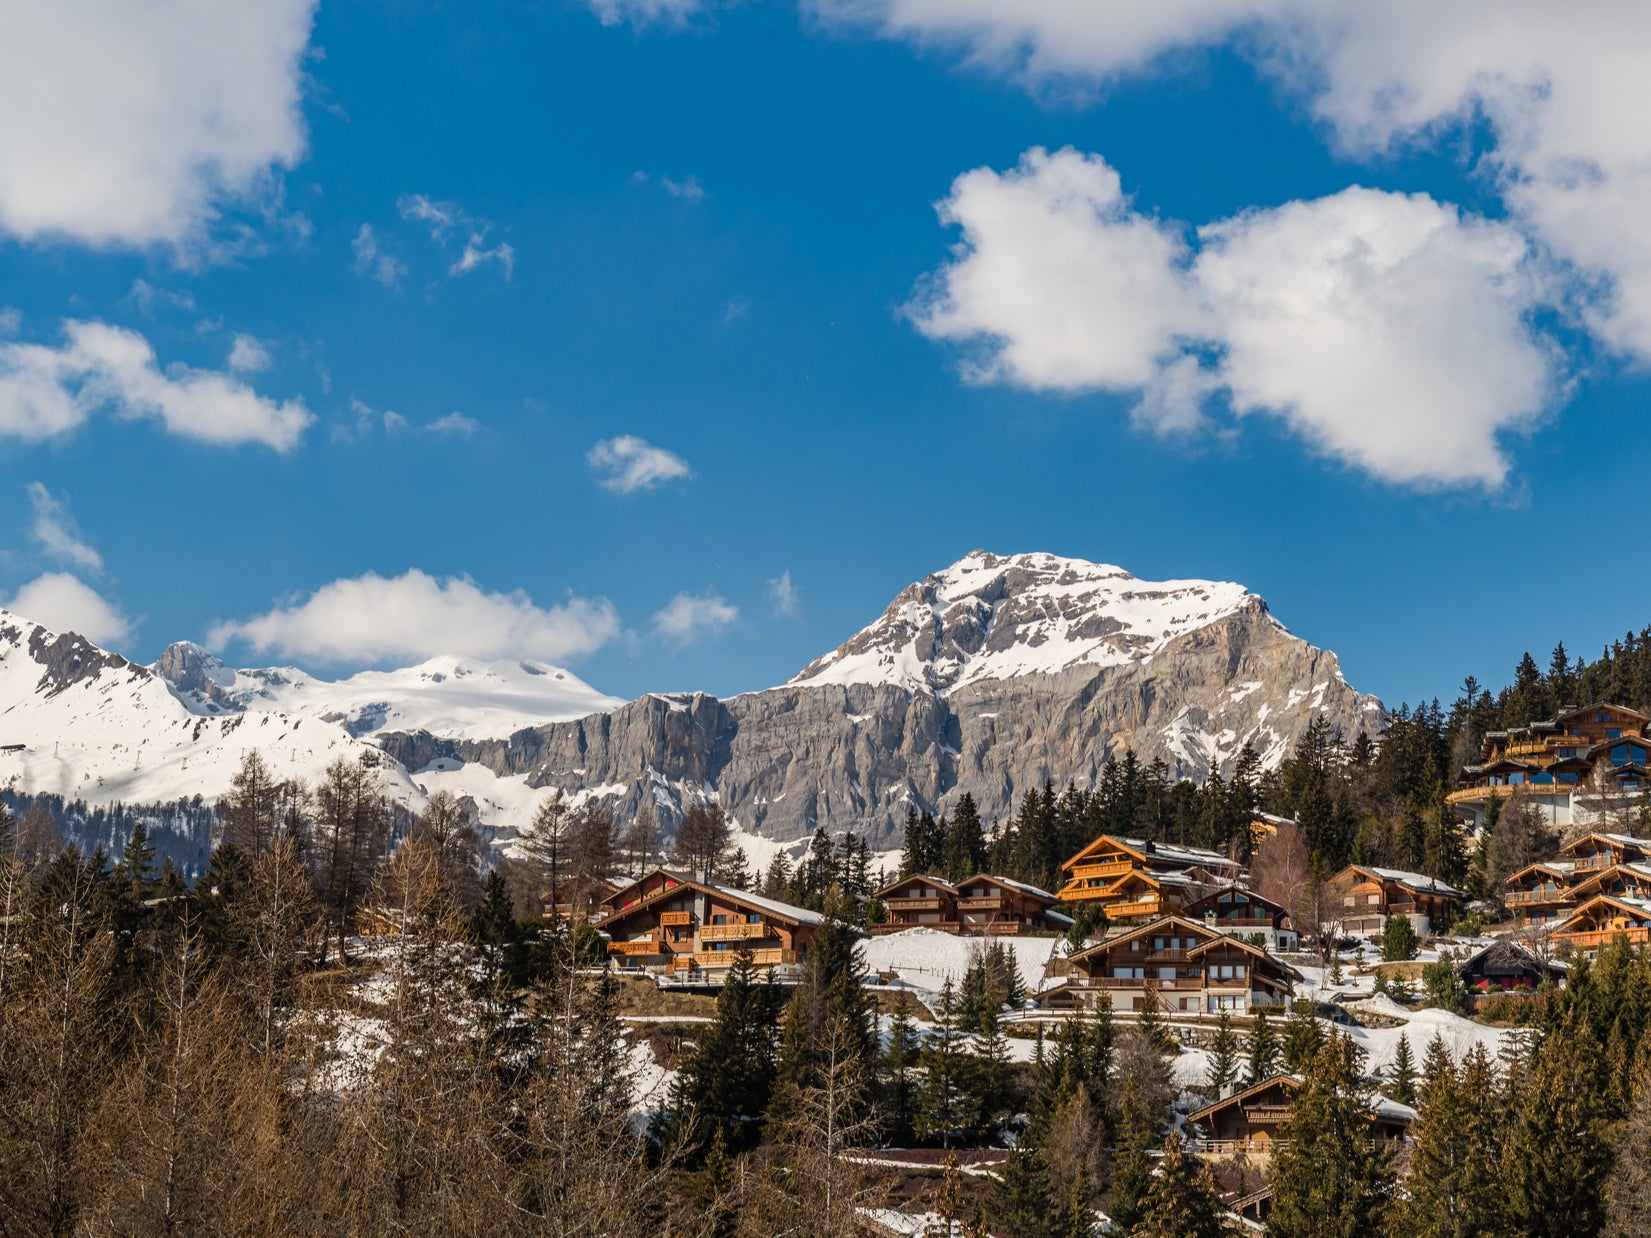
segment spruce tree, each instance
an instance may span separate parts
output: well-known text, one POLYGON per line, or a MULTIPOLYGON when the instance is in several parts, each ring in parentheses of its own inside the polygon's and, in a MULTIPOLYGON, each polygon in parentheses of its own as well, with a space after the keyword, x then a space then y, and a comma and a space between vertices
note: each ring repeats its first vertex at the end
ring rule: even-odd
POLYGON ((1325 1042, 1325 1033, 1310 1005, 1306 1003, 1296 1003, 1286 1019, 1282 1053, 1286 1069, 1292 1073, 1302 1073, 1313 1060, 1325 1042))
POLYGON ((1607 1203, 1604 1238, 1638 1238, 1651 1233, 1651 1074, 1642 1071, 1634 1103, 1615 1140, 1613 1164, 1606 1185, 1607 1203))
MULTIPOLYGON (((1401 1032, 1390 1069, 1389 1095, 1394 1100, 1407 1105, 1416 1104, 1415 1067, 1412 1051, 1406 1034, 1401 1032)), ((1436 1035, 1435 1043, 1443 1044, 1436 1035)))
POLYGON ((1367 1093, 1358 1074, 1357 1051, 1349 1037, 1331 1036, 1310 1067, 1304 1084, 1296 1095, 1291 1116, 1280 1132, 1281 1146, 1272 1163, 1269 1180, 1275 1196, 1267 1231, 1275 1238, 1363 1238, 1379 1232, 1395 1186, 1385 1151, 1369 1147, 1371 1120, 1367 1093))
POLYGON ((1610 1166, 1607 1114, 1598 1084, 1597 1065, 1601 1047, 1584 1020, 1574 1020, 1544 1037, 1507 1142, 1503 1176, 1508 1191, 1511 1219, 1519 1233, 1536 1238, 1552 1238, 1597 1232, 1604 1220, 1604 1182, 1610 1166))
POLYGON ((1219 1194, 1208 1167, 1186 1154, 1181 1139, 1172 1132, 1164 1144, 1164 1151, 1142 1207, 1141 1221, 1128 1233, 1130 1238, 1220 1238, 1226 1229, 1219 1194))
POLYGON ((1109 1214, 1116 1230, 1127 1234, 1144 1219, 1147 1198, 1153 1180, 1150 1150, 1157 1146, 1161 1132, 1160 1115, 1134 1078, 1125 1081, 1119 1103, 1117 1153, 1113 1166, 1109 1214))
POLYGON ((882 1102, 880 1108, 886 1140, 894 1146, 905 1146, 914 1135, 916 1100, 916 1067, 921 1040, 909 1014, 902 1006, 891 1018, 882 1063, 882 1102))
POLYGON ((1258 1007, 1254 1010, 1250 1033, 1247 1041, 1248 1063, 1246 1086, 1251 1087, 1278 1073, 1280 1049, 1265 1008, 1258 1007))
POLYGON ((956 992, 949 977, 943 982, 933 1028, 920 1056, 920 1077, 915 1131, 920 1139, 940 1142, 945 1147, 972 1134, 978 1127, 981 1109, 975 1067, 960 1020, 956 992))
POLYGON ((1414 958, 1420 946, 1414 928, 1408 915, 1395 914, 1387 917, 1382 933, 1381 946, 1383 960, 1388 962, 1405 961, 1414 958))
POLYGON ((1215 1030, 1209 1049, 1209 1066, 1204 1087, 1211 1100, 1221 1097, 1229 1087, 1237 1081, 1240 1069, 1239 1042, 1233 1028, 1229 1013, 1223 1008, 1218 1014, 1215 1030))

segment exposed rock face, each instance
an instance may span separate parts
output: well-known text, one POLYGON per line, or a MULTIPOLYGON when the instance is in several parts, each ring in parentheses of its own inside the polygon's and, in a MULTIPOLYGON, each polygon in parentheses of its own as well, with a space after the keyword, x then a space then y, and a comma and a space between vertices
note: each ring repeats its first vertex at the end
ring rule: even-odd
POLYGON ((411 771, 444 759, 483 765, 497 775, 609 797, 623 816, 651 797, 667 822, 693 800, 714 793, 744 827, 781 841, 804 837, 818 826, 868 833, 877 846, 896 846, 908 803, 938 811, 970 792, 988 820, 1014 813, 1023 794, 1047 780, 1093 785, 1105 761, 1132 747, 1144 763, 1162 757, 1175 775, 1203 779, 1212 762, 1228 767, 1247 741, 1272 765, 1282 759, 1314 716, 1322 714, 1349 735, 1381 725, 1381 705, 1345 684, 1336 657, 1293 636, 1271 617, 1263 600, 1235 585, 1194 581, 1151 585, 1114 568, 1038 555, 1003 558, 979 552, 902 592, 880 620, 779 688, 720 701, 708 696, 646 697, 602 715, 525 730, 498 741, 440 740, 425 734, 382 736, 380 743, 411 771))

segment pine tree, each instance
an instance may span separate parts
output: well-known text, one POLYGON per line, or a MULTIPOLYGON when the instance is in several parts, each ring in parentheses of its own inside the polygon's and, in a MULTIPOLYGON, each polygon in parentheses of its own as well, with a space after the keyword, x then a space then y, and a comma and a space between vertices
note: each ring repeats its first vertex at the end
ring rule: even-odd
POLYGON ((1215 1030, 1209 1049, 1209 1066, 1205 1084, 1206 1091, 1212 1100, 1221 1097, 1231 1085, 1237 1081, 1240 1069, 1239 1042, 1233 1028, 1228 1010, 1222 1009, 1218 1014, 1215 1030))
POLYGON ((1311 1065, 1304 1084, 1295 1097, 1291 1118, 1280 1131, 1281 1148, 1273 1160, 1269 1179, 1275 1194, 1267 1231, 1276 1238, 1362 1238, 1379 1232, 1394 1186, 1386 1152, 1369 1147, 1371 1121, 1367 1095, 1358 1076, 1356 1050, 1350 1038, 1332 1036, 1311 1065))
POLYGON ((1280 1050, 1265 1008, 1259 1006, 1254 1010, 1250 1034, 1247 1041, 1248 1063, 1246 1086, 1250 1087, 1266 1080, 1278 1072, 1280 1050))
POLYGON ((1415 1067, 1411 1048, 1406 1034, 1401 1032, 1396 1048, 1393 1062, 1390 1068, 1389 1094, 1392 1099, 1406 1105, 1414 1105, 1416 1101, 1415 1078, 1415 1067))
POLYGON ((1408 1196, 1398 1207, 1398 1230, 1410 1238, 1468 1238, 1500 1231, 1503 1193, 1496 1182, 1498 1150, 1493 1112, 1494 1096, 1489 1062, 1481 1046, 1458 1076, 1441 1036, 1430 1042, 1417 1101, 1420 1116, 1412 1134, 1412 1164, 1407 1182, 1408 1196))
POLYGON ((1382 957, 1386 962, 1406 961, 1415 957, 1420 947, 1415 930, 1408 915, 1394 914, 1388 916, 1384 925, 1381 941, 1382 957))
POLYGON ((1324 1044, 1325 1034, 1310 1004, 1302 1002, 1295 1005, 1286 1019, 1282 1053, 1286 1069, 1292 1073, 1301 1073, 1314 1059, 1324 1044))
POLYGON ((944 860, 947 878, 951 881, 961 881, 980 872, 985 859, 984 829, 973 796, 966 792, 960 799, 948 830, 944 860))
POLYGON ((1638 1238, 1651 1233, 1651 1074, 1642 1072, 1634 1103, 1616 1138, 1612 1168, 1606 1185, 1607 1205, 1604 1238, 1638 1238))
POLYGON ((920 1139, 940 1142, 946 1147, 976 1131, 981 1117, 974 1058, 969 1053, 960 1021, 956 992, 949 977, 943 982, 932 1030, 920 1056, 920 1076, 915 1131, 920 1139))
POLYGON ((1220 1198, 1209 1169, 1199 1161, 1186 1155, 1180 1138, 1172 1132, 1164 1144, 1164 1152, 1142 1208, 1141 1221, 1129 1232, 1129 1238, 1221 1238, 1225 1228, 1220 1198))
POLYGON ((1503 1177, 1507 1185, 1511 1218, 1519 1233, 1536 1238, 1550 1238, 1598 1232, 1604 1218, 1604 1182, 1610 1163, 1606 1113, 1595 1073, 1601 1046, 1585 1022, 1576 1019, 1544 1037, 1507 1143, 1503 1177))
POLYGON ((880 1107, 886 1137, 893 1146, 904 1146, 914 1135, 916 1100, 916 1068, 921 1041, 909 1013, 902 1007, 891 1016, 882 1064, 882 1103, 880 1107))
POLYGON ((1136 1080, 1132 1078, 1125 1081, 1119 1104, 1117 1155, 1113 1166, 1110 1214, 1114 1228, 1127 1234, 1144 1218, 1147 1196, 1152 1184, 1152 1162, 1149 1153, 1158 1143, 1162 1124, 1155 1105, 1144 1095, 1136 1080))

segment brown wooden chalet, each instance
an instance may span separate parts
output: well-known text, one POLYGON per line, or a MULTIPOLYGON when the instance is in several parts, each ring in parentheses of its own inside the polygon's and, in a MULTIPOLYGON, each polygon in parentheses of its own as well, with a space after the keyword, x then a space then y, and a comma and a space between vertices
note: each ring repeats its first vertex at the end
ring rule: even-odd
POLYGON ((1059 892, 1059 899, 1069 905, 1082 903, 1100 906, 1111 921, 1146 919, 1178 912, 1188 903, 1221 886, 1231 885, 1243 877, 1243 867, 1216 852, 1103 834, 1061 866, 1070 876, 1059 892))
POLYGON ((1531 864, 1505 881, 1504 901, 1522 925, 1555 925, 1596 895, 1612 895, 1636 899, 1651 899, 1651 840, 1618 833, 1588 832, 1562 847, 1560 859, 1531 864))
POLYGON ((1201 921, 1173 915, 1142 926, 1117 926, 1099 943, 1071 957, 1067 977, 1040 997, 1044 1005, 1056 1009, 1095 1009, 1105 994, 1114 1010, 1140 1012, 1150 1008, 1179 1013, 1243 1012, 1256 1008, 1287 1009, 1301 974, 1257 946, 1215 930, 1201 921))
POLYGON ((1566 973, 1563 967, 1543 959, 1519 943, 1503 939, 1495 942, 1479 950, 1457 966, 1457 973, 1470 993, 1486 995, 1500 993, 1533 992, 1544 983, 1557 985, 1562 983, 1566 973))
POLYGON ((1299 936, 1292 926, 1289 912, 1280 905, 1241 885, 1228 885, 1187 904, 1181 914, 1190 919, 1199 920, 1220 932, 1247 938, 1271 950, 1294 951, 1299 945, 1299 936))
MULTIPOLYGON (((1281 1131, 1291 1117, 1296 1097, 1304 1083, 1299 1075, 1280 1074, 1218 1100, 1187 1116, 1188 1125, 1200 1134, 1189 1141, 1189 1151, 1208 1157, 1267 1157, 1283 1145, 1281 1131)), ((1414 1109, 1376 1093, 1369 1099, 1370 1137, 1382 1145, 1391 1145, 1403 1140, 1417 1116, 1414 1109)))
POLYGON ((998 936, 1053 931, 1063 932, 1073 924, 1071 918, 1054 910, 1055 896, 1037 887, 981 872, 953 886, 932 876, 916 875, 898 881, 878 892, 891 914, 891 922, 879 927, 879 931, 896 931, 912 927, 928 927, 947 932, 998 936))
POLYGON ((1407 916, 1418 934, 1424 935, 1448 918, 1452 909, 1467 898, 1463 892, 1432 877, 1408 871, 1370 866, 1350 865, 1331 878, 1331 886, 1336 891, 1343 931, 1352 936, 1376 937, 1381 934, 1389 917, 1395 915, 1407 916))
POLYGON ((756 964, 765 967, 800 964, 822 919, 821 914, 668 869, 657 868, 611 897, 611 909, 594 924, 608 939, 608 954, 624 964, 672 974, 707 972, 715 978, 730 966, 741 947, 750 947, 756 964))
POLYGON ((1618 704, 1598 703, 1563 710, 1555 719, 1485 735, 1479 761, 1464 768, 1459 778, 1461 786, 1447 798, 1463 816, 1478 824, 1483 821, 1492 800, 1517 794, 1541 810, 1550 824, 1574 824, 1598 809, 1589 800, 1620 793, 1636 796, 1644 785, 1651 760, 1651 740, 1646 737, 1651 717, 1618 704))
POLYGON ((1610 895, 1598 895, 1579 904, 1575 911, 1552 930, 1554 943, 1566 944, 1579 951, 1593 953, 1619 935, 1632 945, 1644 945, 1651 939, 1651 901, 1610 895))
POLYGON ((1568 916, 1576 904, 1571 885, 1577 864, 1570 860, 1534 862, 1505 880, 1502 900, 1520 925, 1550 925, 1568 916))

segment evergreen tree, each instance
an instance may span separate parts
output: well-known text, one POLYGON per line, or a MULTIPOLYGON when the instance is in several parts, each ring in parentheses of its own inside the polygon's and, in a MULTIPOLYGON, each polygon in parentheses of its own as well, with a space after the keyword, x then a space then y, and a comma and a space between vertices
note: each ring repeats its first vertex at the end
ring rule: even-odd
POLYGON ((1401 914, 1388 915, 1383 928, 1381 946, 1383 961, 1405 961, 1414 958, 1420 948, 1415 930, 1408 915, 1401 914))
POLYGON ((1239 1042, 1233 1028, 1229 1013, 1223 1008, 1218 1014, 1215 1030, 1209 1049, 1209 1066, 1205 1084, 1206 1092, 1212 1100, 1221 1097, 1229 1087, 1237 1081, 1240 1069, 1239 1042))
POLYGON ((1245 1087, 1251 1087, 1278 1073, 1280 1052, 1276 1035, 1272 1029, 1265 1007, 1257 1007, 1253 1013, 1251 1028, 1247 1042, 1248 1066, 1245 1087))
POLYGON ((1325 1042, 1325 1034, 1310 1004, 1298 1001, 1286 1019, 1282 1053, 1286 1069, 1292 1073, 1302 1073, 1315 1058, 1325 1042))
POLYGON ((1390 1068, 1390 1080, 1388 1092, 1392 1099, 1406 1105, 1416 1104, 1415 1067, 1412 1051, 1406 1034, 1401 1032, 1396 1048, 1393 1062, 1390 1068))
POLYGON ((1544 1036, 1507 1143, 1503 1177, 1508 1189, 1510 1218, 1519 1233, 1537 1238, 1596 1233, 1604 1221, 1604 1183, 1609 1166, 1608 1119, 1596 1072, 1601 1047, 1585 1020, 1577 1020, 1544 1036))
POLYGON ((1153 1164, 1149 1152, 1157 1146, 1162 1126, 1161 1117, 1151 1099, 1145 1096, 1136 1079, 1125 1080, 1119 1104, 1117 1155, 1113 1166, 1110 1214, 1114 1228, 1128 1234, 1144 1219, 1148 1193, 1151 1189, 1153 1164))
POLYGON ((1634 1103, 1615 1140, 1613 1163, 1606 1186, 1607 1204, 1604 1238, 1638 1238, 1651 1233, 1651 1073, 1642 1072, 1634 1103))
POLYGON ((1430 1042, 1417 1101, 1420 1118, 1412 1132, 1412 1159, 1406 1199, 1398 1206, 1398 1230, 1409 1238, 1471 1238, 1500 1232, 1503 1193, 1498 1189, 1493 1085, 1489 1063, 1481 1047, 1459 1078, 1441 1036, 1430 1042))
POLYGON ((944 863, 948 881, 961 881, 980 872, 985 860, 984 828, 972 795, 966 792, 961 796, 947 833, 944 863))
POLYGON ((941 1142, 944 1147, 967 1137, 979 1127, 981 1108, 974 1061, 961 1025, 956 993, 949 977, 943 982, 932 1030, 920 1056, 920 1073, 915 1132, 921 1140, 941 1142))
POLYGON ((1304 1084, 1295 1097, 1291 1116, 1280 1132, 1281 1147, 1273 1160, 1269 1179, 1274 1191, 1274 1204, 1267 1231, 1276 1238, 1362 1238, 1379 1233, 1394 1186, 1386 1152, 1369 1147, 1371 1117, 1366 1092, 1357 1072, 1357 1051, 1349 1037, 1332 1036, 1311 1065, 1304 1084))
POLYGON ((1140 1223, 1127 1232, 1130 1238, 1220 1238, 1226 1230, 1219 1194, 1208 1167, 1196 1159, 1186 1155, 1180 1138, 1172 1132, 1164 1144, 1164 1151, 1143 1205, 1140 1223))
POLYGON ((902 1006, 890 1019, 887 1044, 882 1061, 882 1101, 880 1110, 887 1139, 895 1146, 903 1146, 911 1140, 915 1131, 916 1107, 916 1072, 921 1040, 908 1012, 902 1006))

